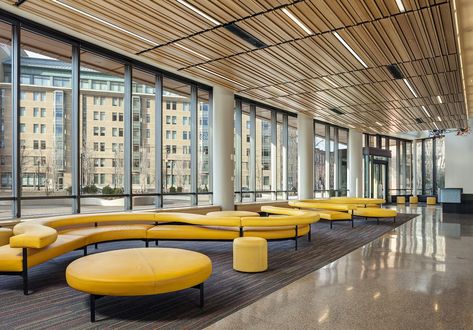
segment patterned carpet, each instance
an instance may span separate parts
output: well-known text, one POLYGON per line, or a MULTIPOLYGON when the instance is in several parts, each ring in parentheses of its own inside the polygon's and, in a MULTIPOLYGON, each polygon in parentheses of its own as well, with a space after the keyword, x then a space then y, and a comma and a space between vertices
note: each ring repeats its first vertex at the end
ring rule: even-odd
MULTIPOLYGON (((198 290, 192 289, 162 295, 142 297, 105 297, 97 301, 97 322, 93 324, 89 322, 88 296, 69 288, 66 284, 64 276, 66 265, 83 254, 79 251, 73 252, 36 267, 30 271, 31 287, 35 292, 29 296, 22 296, 20 277, 0 276, 0 329, 90 329, 97 328, 130 329, 198 329, 204 327, 316 270, 417 216, 413 214, 399 214, 395 225, 390 221, 383 221, 378 226, 375 221, 356 220, 354 230, 349 222, 334 223, 334 228, 330 231, 328 223, 321 222, 314 225, 312 231, 312 242, 308 242, 306 237, 299 240, 299 251, 294 251, 294 241, 269 242, 269 270, 263 273, 249 274, 236 272, 232 268, 232 242, 160 242, 161 247, 175 247, 193 250, 209 255, 213 263, 213 274, 205 284, 205 308, 198 308, 199 294, 198 290)), ((102 243, 97 251, 89 247, 90 252, 143 246, 143 242, 137 241, 102 243)))

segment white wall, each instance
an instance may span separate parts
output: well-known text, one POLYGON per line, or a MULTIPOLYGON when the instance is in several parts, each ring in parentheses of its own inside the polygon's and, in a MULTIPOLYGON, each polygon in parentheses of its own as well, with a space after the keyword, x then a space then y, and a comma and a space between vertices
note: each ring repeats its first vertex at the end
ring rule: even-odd
MULTIPOLYGON (((463 193, 473 193, 473 133, 465 136, 457 136, 454 134, 446 134, 445 139, 445 188, 463 188, 463 193)), ((469 126, 473 128, 473 120, 469 120, 469 126)))

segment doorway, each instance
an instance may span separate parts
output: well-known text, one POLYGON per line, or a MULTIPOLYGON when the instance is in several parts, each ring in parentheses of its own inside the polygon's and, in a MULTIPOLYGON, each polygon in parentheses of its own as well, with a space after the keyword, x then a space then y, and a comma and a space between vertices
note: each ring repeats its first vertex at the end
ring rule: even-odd
POLYGON ((388 172, 388 166, 387 162, 379 161, 373 161, 372 173, 371 184, 372 198, 380 198, 386 200, 387 196, 386 194, 387 190, 388 172))

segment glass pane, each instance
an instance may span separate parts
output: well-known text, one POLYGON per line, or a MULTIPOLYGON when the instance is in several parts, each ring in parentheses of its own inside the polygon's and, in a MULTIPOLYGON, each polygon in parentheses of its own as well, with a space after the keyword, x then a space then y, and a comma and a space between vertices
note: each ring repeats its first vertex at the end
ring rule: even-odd
POLYGON ((393 139, 389 139, 389 148, 391 151, 391 158, 389 162, 389 190, 390 188, 389 194, 392 195, 396 195, 398 194, 397 179, 398 174, 397 171, 397 161, 399 154, 398 156, 397 149, 397 140, 393 139))
POLYGON ((288 117, 288 180, 288 186, 289 194, 288 199, 297 199, 298 177, 298 168, 297 170, 298 162, 298 146, 297 123, 297 117, 288 117))
POLYGON ((406 186, 407 192, 408 194, 412 193, 412 143, 410 142, 406 142, 406 186))
POLYGON ((339 193, 344 197, 347 193, 347 177, 348 163, 347 159, 348 155, 348 130, 342 129, 338 129, 339 135, 338 152, 339 162, 339 180, 340 184, 339 188, 340 192, 339 193))
POLYGON ((329 189, 334 189, 335 187, 335 151, 334 153, 335 147, 335 130, 336 128, 331 126, 330 129, 330 140, 329 144, 330 148, 329 171, 329 189))
POLYGON ((442 137, 436 139, 436 165, 435 163, 436 169, 436 179, 437 187, 438 189, 443 188, 445 188, 445 139, 446 138, 442 137))
POLYGON ((83 52, 81 56, 81 67, 80 78, 82 87, 80 92, 81 108, 81 147, 80 151, 81 173, 81 190, 83 195, 106 195, 110 197, 94 197, 81 199, 81 204, 84 212, 109 211, 123 210, 124 206, 123 190, 124 182, 124 65, 120 63, 90 52, 83 52))
POLYGON ((417 156, 415 167, 416 165, 416 173, 417 173, 415 185, 416 185, 417 194, 422 194, 422 141, 417 141, 415 146, 416 148, 416 158, 417 156))
MULTIPOLYGON (((271 184, 271 111, 257 107, 256 110, 256 180, 256 191, 269 191, 272 189, 271 184)), ((257 194, 257 199, 264 200, 271 200, 271 193, 263 193, 261 194, 257 194)))
MULTIPOLYGON (((20 161, 22 180, 22 196, 66 196, 70 194, 71 188, 71 114, 72 104, 71 81, 71 62, 72 50, 71 46, 33 33, 22 29, 21 36, 21 42, 20 74, 22 78, 20 84, 20 161)), ((47 202, 41 201, 23 201, 23 215, 71 213, 71 200, 54 199, 47 202)))
MULTIPOLYGON (((280 112, 277 115, 277 147, 276 145, 277 153, 276 165, 277 177, 277 183, 276 190, 281 191, 285 190, 285 186, 284 182, 285 178, 283 165, 284 159, 284 155, 286 151, 283 141, 283 116, 280 112)), ((277 194, 277 199, 283 199, 284 194, 277 194)))
MULTIPOLYGON (((132 189, 133 193, 152 193, 156 191, 155 160, 155 134, 161 134, 161 129, 155 127, 155 75, 137 70, 133 70, 132 101, 132 189)), ((134 201, 133 206, 141 206, 145 205, 154 206, 154 197, 142 198, 134 201)), ((116 150, 119 146, 116 144, 112 144, 112 149, 116 150)), ((116 103, 118 100, 112 101, 116 103)))
MULTIPOLYGON (((0 192, 0 197, 10 197, 12 194, 11 186, 12 188, 12 115, 11 92, 11 57, 8 55, 2 58, 2 62, 3 73, 1 78, 0 93, 0 173, 1 177, 0 192)), ((5 50, 4 54, 11 54, 11 25, 0 22, 0 47, 5 50)), ((11 201, 0 201, 0 218, 11 218, 11 201)))
MULTIPOLYGON (((242 192, 249 191, 250 189, 250 180, 249 176, 250 174, 249 170, 250 152, 250 120, 249 111, 250 111, 248 103, 243 103, 242 106, 242 183, 241 181, 242 187, 242 192)), ((244 193, 242 197, 244 199, 248 199, 250 198, 249 194, 244 193)))
POLYGON ((315 197, 319 198, 323 196, 323 192, 326 188, 326 184, 325 177, 326 179, 325 171, 326 173, 325 166, 326 162, 325 155, 326 146, 325 133, 325 125, 320 123, 315 123, 315 181, 315 188, 316 192, 315 197))
MULTIPOLYGON (((163 127, 162 131, 163 143, 163 192, 166 193, 178 194, 191 192, 191 139, 196 137, 191 137, 191 127, 192 121, 191 106, 191 86, 174 80, 165 78, 164 80, 163 101, 163 127)), ((167 196, 165 200, 165 207, 190 206, 190 201, 189 196, 179 196, 167 196)))
MULTIPOLYGON (((198 192, 211 192, 212 188, 210 184, 209 166, 211 160, 209 152, 210 145, 209 144, 210 125, 209 98, 209 92, 204 90, 199 89, 198 94, 198 170, 198 192)), ((202 195, 199 198, 199 204, 204 203, 209 204, 208 196, 202 195)))
POLYGON ((432 139, 426 139, 425 142, 425 178, 424 176, 425 184, 425 193, 428 194, 433 194, 433 143, 432 139))

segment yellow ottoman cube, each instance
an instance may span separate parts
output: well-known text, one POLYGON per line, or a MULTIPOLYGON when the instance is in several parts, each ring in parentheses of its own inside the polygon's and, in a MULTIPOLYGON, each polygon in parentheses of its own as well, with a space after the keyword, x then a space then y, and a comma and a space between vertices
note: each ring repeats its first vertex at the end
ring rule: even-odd
POLYGON ((430 196, 432 197, 427 197, 427 205, 435 205, 436 203, 436 197, 430 196))
POLYGON ((266 239, 257 237, 240 237, 233 240, 233 268, 238 271, 245 272, 262 272, 268 269, 267 250, 267 243, 266 239))
POLYGON ((397 204, 405 204, 406 200, 404 196, 398 196, 397 199, 397 204))
POLYGON ((416 196, 410 196, 409 201, 410 204, 418 204, 418 197, 416 196))

